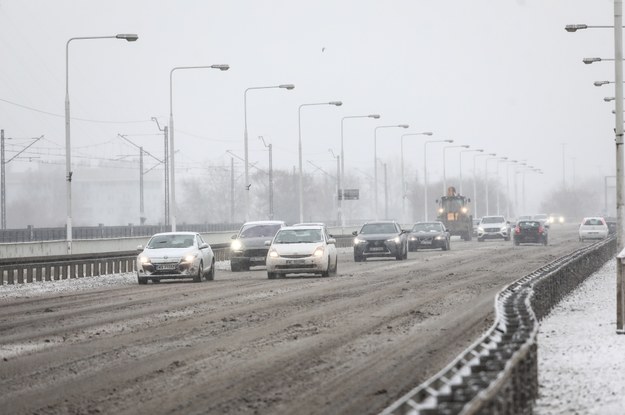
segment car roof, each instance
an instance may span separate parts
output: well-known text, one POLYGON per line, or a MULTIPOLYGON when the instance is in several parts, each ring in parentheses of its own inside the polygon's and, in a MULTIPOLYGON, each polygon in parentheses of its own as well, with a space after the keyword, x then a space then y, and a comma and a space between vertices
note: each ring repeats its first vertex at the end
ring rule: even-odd
POLYGON ((287 226, 283 227, 278 231, 291 230, 314 229, 318 230, 322 230, 325 226, 318 225, 295 225, 291 226, 287 226))
POLYGON ((440 221, 419 221, 414 224, 442 224, 442 222, 440 221))
POLYGON ((249 221, 244 223, 243 226, 250 225, 260 224, 258 225, 266 224, 264 225, 271 224, 282 224, 286 223, 284 221, 272 220, 267 220, 265 221, 249 221))
POLYGON ((375 221, 365 222, 364 225, 369 224, 385 224, 390 223, 394 224, 397 223, 396 221, 392 220, 378 220, 380 221, 375 221))
POLYGON ((324 227, 326 226, 325 223, 319 222, 311 222, 307 223, 298 223, 288 226, 291 227, 316 226, 320 226, 324 227))
POLYGON ((194 236, 198 234, 197 232, 185 231, 176 231, 174 232, 167 232, 157 233, 153 235, 152 236, 152 237, 156 236, 169 235, 183 235, 194 236))

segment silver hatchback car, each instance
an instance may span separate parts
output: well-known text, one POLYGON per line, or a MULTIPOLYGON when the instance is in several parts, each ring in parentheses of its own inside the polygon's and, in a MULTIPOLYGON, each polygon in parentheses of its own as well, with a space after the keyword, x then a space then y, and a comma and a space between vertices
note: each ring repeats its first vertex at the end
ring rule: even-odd
POLYGON ((158 282, 162 279, 179 279, 192 278, 194 282, 201 282, 202 278, 206 280, 213 280, 215 276, 215 259, 214 254, 209 244, 204 241, 199 233, 191 232, 169 232, 156 234, 149 240, 145 248, 139 245, 138 249, 139 253, 136 264, 138 284, 147 284, 148 280, 158 282))

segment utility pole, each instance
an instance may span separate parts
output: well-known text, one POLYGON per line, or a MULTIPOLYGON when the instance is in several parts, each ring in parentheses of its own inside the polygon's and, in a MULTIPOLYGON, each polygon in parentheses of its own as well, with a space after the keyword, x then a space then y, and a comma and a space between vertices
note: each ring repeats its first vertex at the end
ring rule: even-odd
POLYGON ((142 146, 137 145, 125 136, 121 134, 117 135, 135 147, 139 149, 140 173, 139 179, 140 189, 140 224, 143 225, 146 220, 144 209, 144 175, 157 166, 155 166, 145 172, 144 169, 143 157, 144 153, 151 157, 159 163, 165 163, 157 158, 150 153, 144 150, 142 146))
POLYGON ((168 125, 161 128, 157 118, 155 117, 150 118, 156 122, 158 129, 164 133, 164 162, 163 160, 164 168, 164 204, 165 226, 169 226, 170 211, 169 184, 169 157, 168 134, 168 125))
POLYGON ((388 219, 389 216, 388 211, 388 191, 387 172, 387 164, 385 163, 383 164, 384 170, 384 178, 385 198, 385 219, 388 219))
POLYGON ((274 201, 273 182, 273 178, 272 155, 272 143, 267 144, 262 136, 259 136, 259 138, 263 143, 266 148, 268 148, 269 158, 269 215, 269 219, 272 220, 274 219, 274 201))
POLYGON ((38 141, 44 137, 43 135, 37 138, 33 138, 34 141, 15 154, 12 158, 5 162, 5 139, 4 132, 3 128, 0 132, 0 176, 1 174, 0 182, 0 186, 1 200, 0 204, 1 212, 1 229, 6 229, 6 196, 5 165, 13 160, 38 141))
POLYGON ((234 223, 234 217, 235 195, 235 182, 234 161, 234 157, 231 156, 231 165, 230 172, 231 170, 230 187, 230 224, 234 223))

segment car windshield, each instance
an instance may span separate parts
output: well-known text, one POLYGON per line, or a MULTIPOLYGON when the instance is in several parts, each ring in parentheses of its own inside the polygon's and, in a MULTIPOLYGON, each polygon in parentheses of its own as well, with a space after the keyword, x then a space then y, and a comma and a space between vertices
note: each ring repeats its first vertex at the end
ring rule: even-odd
POLYGON ((239 235, 239 238, 269 237, 270 238, 274 236, 281 227, 281 224, 256 224, 244 226, 239 235))
POLYGON ((533 219, 538 220, 545 220, 549 217, 545 214, 538 214, 534 216, 533 219))
POLYGON ((586 219, 584 223, 585 226, 602 226, 603 224, 603 220, 598 218, 588 218, 590 219, 586 219))
POLYGON ((194 246, 194 239, 193 235, 177 234, 167 234, 165 235, 157 235, 151 238, 146 248, 152 249, 171 248, 186 248, 194 246))
POLYGON ((518 226, 522 229, 530 229, 537 228, 541 226, 541 223, 538 221, 520 221, 518 224, 518 226))
POLYGON ((293 229, 289 230, 282 230, 276 234, 274 241, 275 244, 308 243, 314 243, 322 241, 322 235, 320 229, 293 229))
POLYGON ((498 223, 505 222, 504 218, 496 216, 497 217, 485 217, 482 219, 482 223, 498 223))
POLYGON ((398 233, 397 229, 393 223, 379 223, 375 224, 364 224, 360 232, 362 234, 385 234, 398 233))
POLYGON ((412 232, 440 232, 442 231, 441 224, 437 223, 418 223, 413 226, 412 232))

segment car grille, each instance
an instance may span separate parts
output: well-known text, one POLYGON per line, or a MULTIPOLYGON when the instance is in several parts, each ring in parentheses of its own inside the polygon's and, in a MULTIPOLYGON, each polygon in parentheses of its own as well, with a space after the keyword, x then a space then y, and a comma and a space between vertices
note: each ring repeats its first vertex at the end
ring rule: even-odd
POLYGON ((294 255, 280 255, 281 257, 286 258, 290 258, 297 259, 306 258, 312 256, 309 254, 296 254, 298 255, 292 254, 294 255))
POLYGON ((245 250, 242 256, 247 257, 266 257, 268 252, 268 249, 247 249, 249 250, 245 250))
POLYGON ((276 265, 275 268, 278 269, 309 269, 316 268, 316 264, 289 264, 287 265, 276 265))
POLYGON ((484 231, 487 232, 499 232, 501 228, 496 227, 494 228, 484 228, 484 231))

